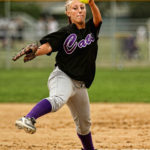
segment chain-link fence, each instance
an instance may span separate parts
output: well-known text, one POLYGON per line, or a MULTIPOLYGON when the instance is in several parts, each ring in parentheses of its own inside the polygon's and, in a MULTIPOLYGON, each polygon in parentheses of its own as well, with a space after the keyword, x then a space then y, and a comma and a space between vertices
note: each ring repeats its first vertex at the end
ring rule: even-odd
MULTIPOLYGON (((123 19, 119 19, 114 16, 107 18, 103 18, 103 22, 100 33, 99 37, 99 50, 97 60, 97 66, 108 67, 116 67, 120 68, 128 66, 128 67, 135 66, 149 66, 150 64, 150 21, 147 19, 129 19, 127 18, 123 19)), ((24 64, 22 60, 18 60, 15 64, 11 59, 13 55, 21 49, 28 44, 39 40, 43 36, 54 31, 67 24, 67 18, 60 18, 58 19, 51 16, 45 18, 41 16, 38 20, 33 18, 25 13, 14 13, 10 15, 7 11, 7 17, 3 18, 0 18, 0 68, 13 68, 20 67, 18 68, 35 67, 53 67, 55 62, 55 57, 56 53, 49 57, 47 56, 42 56, 38 57, 34 60, 28 63, 24 64)), ((7 9, 9 9, 9 2, 8 4, 7 9)))

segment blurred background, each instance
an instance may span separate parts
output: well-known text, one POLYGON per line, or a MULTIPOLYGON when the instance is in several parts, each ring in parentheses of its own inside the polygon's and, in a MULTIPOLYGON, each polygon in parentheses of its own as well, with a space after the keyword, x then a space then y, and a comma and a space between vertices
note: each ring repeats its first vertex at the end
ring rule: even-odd
MULTIPOLYGON (((150 102, 150 33, 150 2, 138 1, 133 0, 131 1, 104 1, 106 0, 100 2, 96 1, 97 6, 100 8, 103 19, 103 22, 99 36, 99 48, 97 60, 97 68, 96 77, 92 86, 89 90, 90 100, 93 102, 150 102)), ((36 102, 43 98, 48 96, 47 81, 49 74, 54 67, 56 53, 54 53, 50 56, 41 56, 27 63, 23 63, 23 57, 14 63, 11 59, 15 54, 28 44, 40 40, 45 35, 55 31, 69 23, 65 14, 65 1, 59 0, 51 2, 50 0, 41 2, 40 1, 28 2, 19 1, 17 2, 8 1, 0 1, 0 102, 36 102)), ((87 4, 87 19, 91 17, 91 12, 87 4)))
MULTIPOLYGON (((116 68, 139 66, 150 66, 150 2, 119 2, 111 1, 103 2, 96 2, 101 11, 103 18, 103 23, 100 34, 99 47, 99 52, 97 62, 97 66, 110 67, 118 67, 116 68)), ((53 2, 47 2, 9 2, 11 1, 4 2, 0 2, 0 68, 6 68, 8 69, 18 67, 48 67, 54 65, 54 61, 55 53, 49 60, 45 57, 41 57, 25 65, 20 60, 14 64, 11 60, 12 56, 27 44, 37 41, 43 36, 47 34, 55 31, 64 26, 68 24, 64 6, 65 2, 61 1, 53 2), (40 63, 36 63, 40 60, 40 63)), ((87 5, 87 19, 92 16, 89 8, 87 5)))

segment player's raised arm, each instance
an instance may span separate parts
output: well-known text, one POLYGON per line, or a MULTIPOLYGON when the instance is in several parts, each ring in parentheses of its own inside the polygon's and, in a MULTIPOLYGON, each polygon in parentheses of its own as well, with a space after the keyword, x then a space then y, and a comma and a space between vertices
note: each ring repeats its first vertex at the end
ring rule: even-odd
POLYGON ((102 17, 99 9, 95 3, 94 0, 89 0, 89 5, 91 9, 93 17, 93 21, 96 27, 98 26, 101 21, 102 23, 102 17))

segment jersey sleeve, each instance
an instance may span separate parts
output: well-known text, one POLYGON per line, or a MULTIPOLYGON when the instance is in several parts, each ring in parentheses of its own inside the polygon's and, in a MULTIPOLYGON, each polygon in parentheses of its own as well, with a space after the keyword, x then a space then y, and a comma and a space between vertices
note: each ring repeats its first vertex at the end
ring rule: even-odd
POLYGON ((93 20, 93 18, 89 19, 89 21, 87 23, 91 29, 93 34, 94 34, 95 38, 98 39, 98 37, 102 23, 101 21, 98 26, 99 27, 95 27, 93 20))
MULTIPOLYGON (((62 45, 63 41, 65 38, 65 30, 61 29, 56 32, 54 32, 43 37, 40 41, 41 44, 47 43, 48 42, 52 48, 52 52, 54 52, 59 51, 62 45)), ((47 54, 49 55, 52 53, 47 54)))

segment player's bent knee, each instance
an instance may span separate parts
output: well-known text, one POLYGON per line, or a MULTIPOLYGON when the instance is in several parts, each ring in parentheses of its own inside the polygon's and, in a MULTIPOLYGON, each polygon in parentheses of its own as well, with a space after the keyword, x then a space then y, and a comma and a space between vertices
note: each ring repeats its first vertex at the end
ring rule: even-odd
POLYGON ((58 96, 53 96, 55 97, 48 97, 47 100, 51 103, 52 107, 52 112, 55 112, 59 110, 66 102, 67 101, 58 96))

